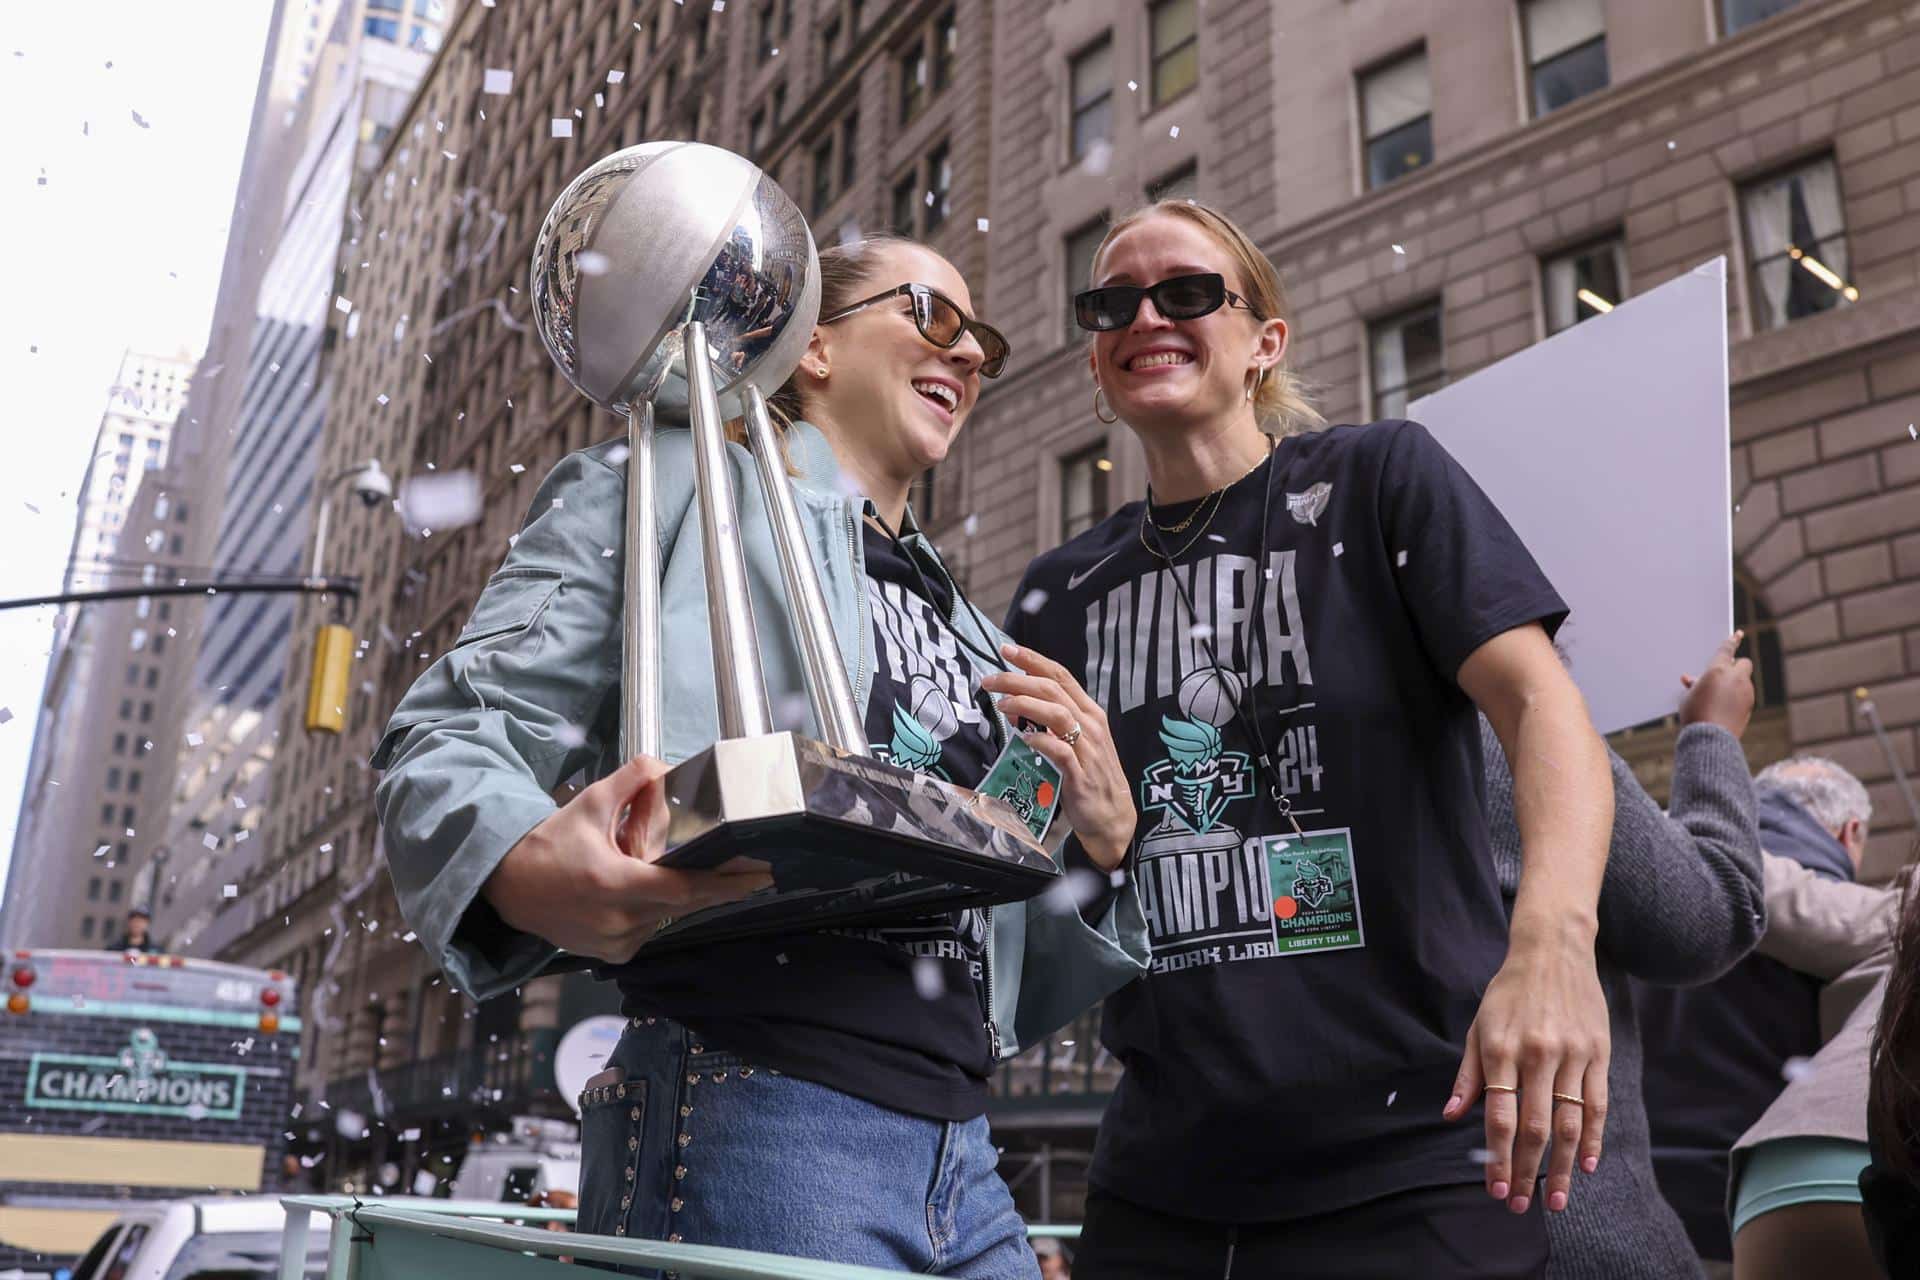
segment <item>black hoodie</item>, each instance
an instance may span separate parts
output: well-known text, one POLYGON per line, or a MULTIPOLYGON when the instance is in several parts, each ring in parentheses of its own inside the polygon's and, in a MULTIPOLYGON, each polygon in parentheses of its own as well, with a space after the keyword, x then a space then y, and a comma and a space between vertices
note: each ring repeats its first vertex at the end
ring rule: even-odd
MULTIPOLYGON (((1753 955, 1713 984, 1688 990, 1643 986, 1635 994, 1645 1051, 1644 1093, 1652 1140, 1652 1154, 1661 1192, 1680 1216, 1699 1255, 1706 1259, 1730 1260, 1731 1240, 1726 1214, 1728 1151, 1785 1086, 1783 1071, 1790 1059, 1811 1057, 1821 1046, 1818 1001, 1822 982, 1765 956, 1753 955)), ((1763 787, 1757 791, 1761 847, 1769 853, 1794 859, 1820 875, 1851 881, 1855 870, 1846 849, 1808 812, 1779 789, 1763 787)))

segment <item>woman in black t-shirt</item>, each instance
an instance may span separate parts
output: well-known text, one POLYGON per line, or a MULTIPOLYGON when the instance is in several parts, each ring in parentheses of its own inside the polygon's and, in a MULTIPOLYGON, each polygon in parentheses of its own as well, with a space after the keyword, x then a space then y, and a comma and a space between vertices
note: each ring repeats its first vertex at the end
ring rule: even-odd
POLYGON ((1127 1068, 1097 1140, 1079 1272, 1083 1277, 1265 1275, 1539 1275, 1547 1237, 1532 1200, 1563 1209, 1575 1160, 1594 1168, 1604 1127, 1609 1025, 1592 953, 1613 797, 1603 747, 1549 641, 1567 610, 1497 510, 1422 426, 1403 421, 1323 428, 1284 366, 1288 332, 1278 274, 1229 219, 1195 202, 1167 200, 1120 221, 1102 242, 1075 316, 1090 332, 1095 414, 1127 423, 1146 453, 1150 495, 1033 563, 1007 629, 1075 671, 1107 719, 1141 810, 1132 869, 1154 944, 1151 973, 1107 1000, 1103 1040, 1127 1068), (1481 813, 1477 704, 1514 760, 1526 864, 1509 934, 1481 813), (1543 1194, 1534 1187, 1549 1132, 1556 1138, 1543 1194))

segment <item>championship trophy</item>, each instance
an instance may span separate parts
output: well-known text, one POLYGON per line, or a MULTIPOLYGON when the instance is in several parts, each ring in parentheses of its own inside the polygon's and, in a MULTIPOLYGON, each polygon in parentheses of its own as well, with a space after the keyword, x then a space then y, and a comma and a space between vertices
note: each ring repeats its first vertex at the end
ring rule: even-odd
POLYGON ((765 864, 774 884, 748 898, 664 923, 640 955, 688 944, 1024 900, 1048 888, 1061 874, 1032 828, 1003 800, 873 759, 765 402, 793 371, 807 347, 819 309, 819 266, 806 220, 775 181, 746 159, 720 148, 685 142, 651 142, 616 152, 585 170, 558 196, 535 241, 531 281, 534 318, 549 352, 571 384, 597 404, 626 418, 628 435, 620 757, 662 754, 659 554, 655 538, 655 401, 684 392, 691 427, 720 738, 672 768, 665 780, 671 817, 662 864, 683 869, 765 864), (767 503, 817 739, 773 730, 725 452, 724 420, 741 418, 767 503))

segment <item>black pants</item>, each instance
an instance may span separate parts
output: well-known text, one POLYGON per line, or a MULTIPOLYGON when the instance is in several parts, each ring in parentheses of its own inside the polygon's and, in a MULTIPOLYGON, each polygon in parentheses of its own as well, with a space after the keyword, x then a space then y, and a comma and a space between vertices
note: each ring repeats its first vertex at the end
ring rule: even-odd
POLYGON ((1128 1202, 1090 1187, 1082 1237, 1073 1262, 1076 1280, 1270 1280, 1282 1276, 1309 1280, 1535 1280, 1546 1275, 1549 1239, 1541 1207, 1516 1216, 1477 1183, 1414 1190, 1323 1215, 1283 1222, 1225 1225, 1174 1216, 1128 1202))

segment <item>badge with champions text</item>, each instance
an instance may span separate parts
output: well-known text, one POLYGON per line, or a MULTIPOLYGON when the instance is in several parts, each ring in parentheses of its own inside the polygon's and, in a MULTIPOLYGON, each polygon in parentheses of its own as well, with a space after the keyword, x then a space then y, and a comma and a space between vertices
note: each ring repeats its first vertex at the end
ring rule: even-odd
POLYGON ((1271 917, 1280 954, 1361 947, 1365 945, 1350 829, 1341 828, 1265 837, 1264 847, 1273 912, 1271 917))
POLYGON ((1058 806, 1061 776, 1057 767, 1019 736, 1010 735, 1006 746, 977 789, 980 794, 1001 799, 1014 809, 1038 841, 1043 840, 1058 806))

